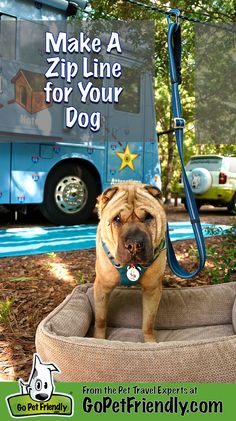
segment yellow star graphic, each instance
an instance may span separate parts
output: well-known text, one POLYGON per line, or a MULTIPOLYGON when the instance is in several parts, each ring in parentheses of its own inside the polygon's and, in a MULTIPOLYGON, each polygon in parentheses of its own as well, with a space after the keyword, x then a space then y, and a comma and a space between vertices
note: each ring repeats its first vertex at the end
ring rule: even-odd
POLYGON ((124 168, 128 166, 130 169, 134 171, 134 167, 133 162, 139 155, 140 154, 135 154, 130 152, 130 149, 128 144, 127 143, 124 152, 115 152, 122 161, 119 169, 120 171, 124 169, 124 168))

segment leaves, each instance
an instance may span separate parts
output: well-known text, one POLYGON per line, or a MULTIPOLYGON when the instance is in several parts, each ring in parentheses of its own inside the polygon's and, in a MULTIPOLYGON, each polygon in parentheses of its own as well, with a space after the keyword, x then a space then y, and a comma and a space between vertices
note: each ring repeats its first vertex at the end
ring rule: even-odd
MULTIPOLYGON (((33 279, 30 277, 14 277, 8 280, 11 282, 25 282, 33 279)), ((1 279, 0 282, 5 282, 5 279, 1 279)))
MULTIPOLYGON (((236 258, 235 235, 235 224, 229 229, 227 230, 227 234, 221 238, 221 242, 222 250, 224 250, 223 254, 217 245, 207 246, 206 251, 208 260, 210 264, 207 270, 211 280, 211 282, 215 284, 223 282, 228 282, 231 280, 236 279, 236 258)), ((219 232, 217 232, 217 228, 212 227, 212 233, 219 234, 219 232)), ((211 233, 211 228, 208 228, 208 233, 211 233)))
POLYGON ((13 300, 8 298, 4 301, 0 301, 0 323, 6 323, 8 319, 10 314, 10 309, 12 305, 13 301, 13 300))
MULTIPOLYGON (((173 122, 171 108, 171 89, 169 80, 168 57, 166 45, 167 26, 165 16, 154 11, 130 4, 126 1, 100 0, 92 0, 90 4, 93 12, 92 15, 88 15, 87 19, 132 20, 150 20, 154 22, 156 30, 155 37, 155 90, 157 125, 157 132, 165 131, 173 126, 173 122)), ((185 164, 189 161, 190 157, 197 154, 212 154, 216 153, 228 155, 236 153, 236 149, 235 145, 195 144, 195 89, 194 82, 196 74, 198 70, 195 64, 195 34, 196 24, 181 19, 182 39, 183 48, 182 55, 182 73, 181 96, 183 115, 186 121, 186 125, 184 141, 184 154, 185 164)), ((224 23, 229 23, 235 21, 235 13, 236 5, 235 0, 228 0, 227 2, 219 0, 207 2, 200 0, 192 0, 188 1, 184 0, 157 3, 150 0, 140 0, 141 3, 153 5, 160 9, 169 10, 172 8, 179 8, 183 16, 197 19, 205 22, 224 23)), ((180 162, 173 138, 169 135, 162 135, 159 140, 159 150, 162 173, 162 186, 164 197, 169 197, 171 192, 176 190, 181 171, 180 162)))

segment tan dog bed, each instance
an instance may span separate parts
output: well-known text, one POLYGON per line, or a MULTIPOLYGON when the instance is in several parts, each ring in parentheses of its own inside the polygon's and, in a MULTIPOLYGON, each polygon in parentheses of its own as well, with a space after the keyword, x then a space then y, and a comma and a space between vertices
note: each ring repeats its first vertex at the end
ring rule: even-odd
POLYGON ((57 380, 84 382, 94 381, 107 382, 129 381, 136 382, 201 382, 236 383, 236 281, 228 284, 191 288, 184 288, 164 289, 158 312, 156 326, 158 343, 143 343, 141 327, 142 317, 142 295, 139 289, 118 288, 113 291, 110 301, 108 319, 108 340, 99 340, 91 337, 94 318, 93 288, 91 284, 76 287, 70 296, 40 323, 37 330, 36 339, 37 351, 45 362, 49 361, 55 363, 61 369, 61 374, 57 376, 57 380))

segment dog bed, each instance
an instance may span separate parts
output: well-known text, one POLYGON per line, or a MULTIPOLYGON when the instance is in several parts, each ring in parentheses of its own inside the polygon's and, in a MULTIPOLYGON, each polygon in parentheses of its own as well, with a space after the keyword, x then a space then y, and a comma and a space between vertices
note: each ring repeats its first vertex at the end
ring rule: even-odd
POLYGON ((236 383, 236 281, 232 283, 192 288, 176 288, 164 289, 156 321, 156 331, 159 343, 144 343, 141 330, 142 314, 142 291, 137 288, 118 288, 113 291, 109 306, 107 340, 99 340, 92 337, 94 314, 93 285, 89 284, 76 287, 70 295, 51 313, 39 324, 36 335, 36 345, 37 351, 45 362, 54 362, 60 369, 62 373, 57 375, 57 379, 61 381, 92 382, 157 382, 236 383))

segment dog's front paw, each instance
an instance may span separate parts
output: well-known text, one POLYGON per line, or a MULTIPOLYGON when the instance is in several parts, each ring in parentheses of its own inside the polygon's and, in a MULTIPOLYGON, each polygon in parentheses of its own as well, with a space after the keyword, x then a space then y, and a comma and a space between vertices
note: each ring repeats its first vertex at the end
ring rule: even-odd
POLYGON ((145 334, 144 332, 144 341, 150 343, 156 343, 157 341, 157 340, 154 334, 145 334))
POLYGON ((95 327, 94 332, 94 338, 99 339, 105 339, 106 337, 106 329, 102 328, 95 327))

